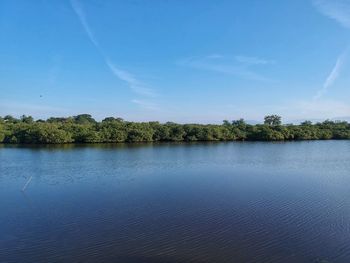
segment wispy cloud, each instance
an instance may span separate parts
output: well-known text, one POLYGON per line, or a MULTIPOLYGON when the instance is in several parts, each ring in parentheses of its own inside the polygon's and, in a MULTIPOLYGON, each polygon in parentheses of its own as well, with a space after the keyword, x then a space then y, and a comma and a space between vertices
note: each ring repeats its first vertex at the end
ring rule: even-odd
POLYGON ((139 81, 135 76, 130 73, 126 71, 121 69, 114 64, 108 59, 109 58, 105 59, 106 64, 111 71, 116 77, 125 82, 128 84, 130 89, 137 94, 150 97, 155 97, 157 96, 156 92, 152 89, 145 86, 145 84, 139 81))
MULTIPOLYGON (((312 0, 317 9, 324 15, 336 21, 341 25, 346 28, 350 28, 350 0, 312 0)), ((328 90, 332 86, 339 76, 345 61, 348 52, 348 48, 340 54, 336 60, 336 62, 331 71, 327 77, 321 89, 318 90, 316 94, 313 98, 314 101, 319 100, 328 90)))
POLYGON ((236 56, 235 58, 238 62, 249 65, 259 65, 274 64, 275 62, 276 61, 264 59, 256 57, 242 56, 236 56))
POLYGON ((270 64, 270 60, 260 59, 261 58, 251 57, 237 56, 233 59, 231 58, 227 58, 221 55, 215 54, 202 57, 192 57, 184 59, 178 61, 177 64, 198 69, 216 72, 225 74, 238 76, 247 79, 259 81, 269 82, 273 82, 274 80, 257 73, 250 68, 251 65, 257 65, 270 64))
POLYGON ((327 91, 334 83, 339 76, 341 70, 344 63, 345 58, 347 54, 347 50, 346 50, 341 54, 339 55, 334 66, 324 82, 323 86, 317 93, 314 97, 315 101, 316 100, 322 97, 327 91))
POLYGON ((131 73, 121 68, 114 63, 106 56, 101 48, 97 39, 87 20, 87 18, 83 8, 78 0, 70 0, 71 5, 89 39, 96 48, 103 58, 106 65, 113 74, 115 76, 120 80, 126 83, 133 92, 138 95, 150 97, 155 97, 157 96, 156 92, 152 89, 148 87, 131 73))
POLYGON ((77 0, 71 0, 70 2, 72 7, 74 11, 78 17, 80 21, 80 22, 89 38, 92 43, 99 49, 99 44, 97 40, 94 35, 94 34, 89 25, 87 21, 85 13, 79 1, 77 0))
POLYGON ((132 99, 134 100, 130 101, 145 109, 150 110, 159 110, 159 107, 155 104, 151 102, 143 100, 136 99, 132 99))
POLYGON ((223 55, 214 53, 215 54, 211 54, 206 57, 206 58, 211 59, 219 59, 225 57, 223 55))
POLYGON ((350 106, 348 103, 344 103, 336 100, 319 100, 315 101, 301 101, 297 103, 296 107, 299 109, 300 115, 304 117, 307 116, 311 118, 319 118, 323 119, 326 118, 345 117, 350 116, 350 106))
POLYGON ((349 28, 350 28, 350 1, 346 0, 314 0, 313 2, 314 4, 321 13, 330 18, 335 20, 343 26, 349 28))
POLYGON ((349 104, 334 100, 322 99, 324 100, 316 100, 300 101, 287 106, 286 105, 285 111, 281 111, 286 117, 290 116, 290 119, 302 119, 306 118, 313 119, 325 119, 330 118, 328 119, 337 118, 345 118, 350 116, 350 108, 349 104))
POLYGON ((290 116, 290 119, 318 119, 322 120, 329 118, 329 119, 336 118, 344 119, 350 116, 350 107, 348 104, 338 100, 330 100, 324 96, 329 89, 335 82, 339 76, 343 66, 348 51, 347 49, 340 54, 336 60, 335 64, 325 80, 322 87, 318 90, 316 94, 312 99, 306 100, 302 100, 286 105, 281 108, 281 112, 286 116, 290 116))

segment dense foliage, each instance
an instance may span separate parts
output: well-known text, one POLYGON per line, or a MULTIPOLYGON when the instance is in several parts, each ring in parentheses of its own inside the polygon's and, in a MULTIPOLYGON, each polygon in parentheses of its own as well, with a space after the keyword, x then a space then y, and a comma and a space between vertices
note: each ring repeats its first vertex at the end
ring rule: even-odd
POLYGON ((100 143, 133 142, 172 141, 241 141, 245 140, 256 141, 308 140, 327 139, 350 139, 350 124, 344 121, 325 121, 321 123, 312 124, 309 120, 298 125, 290 124, 282 125, 280 116, 274 115, 266 116, 263 124, 258 124, 254 125, 248 124, 242 119, 230 122, 225 120, 222 125, 206 124, 180 124, 169 122, 162 124, 158 122, 144 122, 140 123, 124 121, 123 119, 110 117, 106 118, 100 122, 95 121, 89 114, 82 114, 73 117, 63 118, 50 118, 46 120, 35 120, 29 116, 23 116, 19 119, 10 116, 0 117, 0 143, 56 144, 59 143, 100 143))

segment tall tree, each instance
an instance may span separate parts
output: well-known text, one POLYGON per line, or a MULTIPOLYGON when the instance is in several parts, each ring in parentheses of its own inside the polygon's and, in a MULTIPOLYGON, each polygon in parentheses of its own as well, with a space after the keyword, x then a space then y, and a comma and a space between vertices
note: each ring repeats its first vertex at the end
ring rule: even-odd
POLYGON ((281 125, 282 121, 281 123, 281 117, 277 115, 268 115, 264 117, 264 123, 265 125, 274 126, 281 125))
POLYGON ((79 124, 90 124, 88 123, 92 124, 96 123, 95 119, 89 114, 81 114, 73 117, 75 122, 79 124))

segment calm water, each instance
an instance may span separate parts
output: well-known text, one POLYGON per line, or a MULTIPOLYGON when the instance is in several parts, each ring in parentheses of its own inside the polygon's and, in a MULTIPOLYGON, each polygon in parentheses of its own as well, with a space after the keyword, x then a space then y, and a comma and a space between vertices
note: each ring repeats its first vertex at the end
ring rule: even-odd
POLYGON ((313 142, 271 143, 208 143, 188 144, 67 146, 63 147, 11 147, 0 146, 0 262, 144 262, 350 262, 350 141, 317 141, 313 142), (30 176, 33 178, 25 192, 20 191, 30 176))

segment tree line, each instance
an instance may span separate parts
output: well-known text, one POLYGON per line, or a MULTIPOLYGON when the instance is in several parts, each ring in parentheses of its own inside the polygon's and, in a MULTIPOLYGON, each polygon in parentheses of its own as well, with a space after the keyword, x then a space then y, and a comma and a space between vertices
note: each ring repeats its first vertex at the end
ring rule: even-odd
POLYGON ((242 119, 230 121, 224 120, 222 124, 179 124, 171 122, 164 123, 154 122, 132 122, 126 121, 121 118, 108 117, 99 122, 94 119, 88 114, 81 114, 73 117, 52 117, 45 120, 35 120, 30 116, 23 116, 16 118, 9 115, 0 118, 0 143, 23 144, 49 144, 72 143, 104 143, 137 142, 176 141, 271 141, 308 140, 350 139, 350 124, 345 121, 333 121, 327 120, 323 122, 313 123, 308 120, 297 125, 293 124, 282 124, 280 115, 269 115, 264 118, 264 123, 252 125, 247 123, 242 119))

